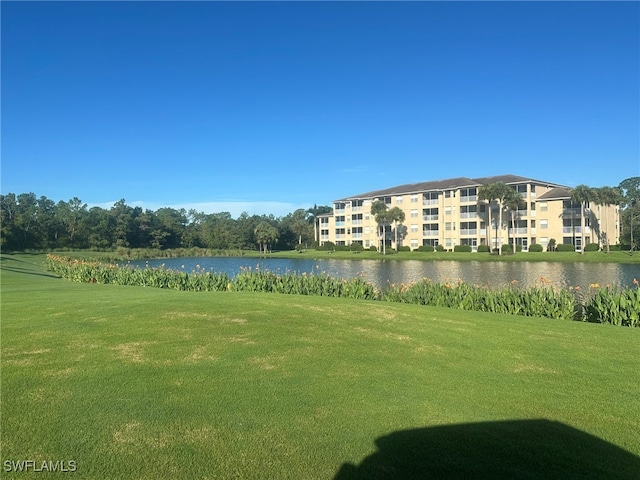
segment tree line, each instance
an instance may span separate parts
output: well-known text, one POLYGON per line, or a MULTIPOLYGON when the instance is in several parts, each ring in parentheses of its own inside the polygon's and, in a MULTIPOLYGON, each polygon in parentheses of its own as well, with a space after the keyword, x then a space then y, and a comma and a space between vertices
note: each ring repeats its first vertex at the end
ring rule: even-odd
POLYGON ((296 248, 298 244, 312 246, 317 238, 316 218, 321 214, 333 212, 330 206, 315 206, 309 209, 298 209, 283 217, 275 217, 271 215, 250 215, 245 212, 235 219, 227 212, 207 214, 194 210, 163 208, 154 211, 128 205, 124 199, 117 202, 109 209, 88 206, 76 197, 69 200, 56 202, 44 196, 37 197, 34 193, 0 195, 0 245, 4 251, 72 249, 112 250, 119 247, 132 248, 153 248, 160 249, 196 247, 221 250, 236 249, 288 250, 296 248))

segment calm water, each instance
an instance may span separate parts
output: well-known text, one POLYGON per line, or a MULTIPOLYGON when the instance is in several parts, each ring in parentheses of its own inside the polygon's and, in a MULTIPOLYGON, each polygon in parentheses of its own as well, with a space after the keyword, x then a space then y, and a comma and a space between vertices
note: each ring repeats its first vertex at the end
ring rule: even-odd
POLYGON ((592 282, 603 285, 631 286, 634 278, 640 279, 640 266, 634 265, 577 263, 571 264, 544 262, 536 263, 514 262, 475 262, 396 260, 355 260, 267 259, 232 257, 180 258, 130 262, 130 265, 156 267, 163 265, 167 268, 191 272, 197 269, 216 272, 225 272, 232 278, 244 268, 259 268, 281 273, 293 272, 298 273, 324 273, 340 278, 349 278, 361 276, 374 285, 383 288, 389 283, 410 283, 426 278, 436 282, 460 279, 467 283, 500 286, 507 284, 514 280, 521 286, 532 285, 543 277, 558 287, 580 286, 587 289, 592 282))

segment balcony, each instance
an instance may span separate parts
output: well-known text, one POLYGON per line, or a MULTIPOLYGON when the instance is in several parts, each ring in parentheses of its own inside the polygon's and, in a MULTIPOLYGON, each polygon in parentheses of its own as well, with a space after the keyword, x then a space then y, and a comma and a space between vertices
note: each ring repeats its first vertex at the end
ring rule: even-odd
POLYGON ((342 209, 334 208, 334 215, 345 214, 345 210, 346 211, 343 207, 342 209))
POLYGON ((352 238, 355 239, 361 239, 363 238, 363 234, 361 233, 352 233, 352 238))
POLYGON ((423 215, 423 220, 426 221, 438 221, 439 217, 439 215, 437 214, 435 215, 423 215))
POLYGON ((562 211, 562 215, 566 217, 580 217, 581 215, 581 210, 578 206, 578 208, 564 208, 562 211))
MULTIPOLYGON (((528 228, 526 227, 519 227, 515 229, 515 234, 527 234, 528 232, 528 228)), ((509 235, 513 235, 514 233, 514 229, 509 227, 508 232, 509 235)))
POLYGON ((438 205, 438 199, 423 199, 423 205, 425 206, 434 205, 438 205))
POLYGON ((336 227, 344 227, 345 225, 345 221, 336 221, 335 224, 336 227))
POLYGON ((478 218, 478 216, 477 212, 461 212, 460 214, 460 218, 478 218))
POLYGON ((353 220, 352 221, 352 225, 361 225, 363 224, 363 220, 361 219, 355 219, 353 220))
POLYGON ((571 227, 572 226, 563 226, 562 232, 565 233, 569 234, 576 233, 581 233, 581 229, 582 230, 580 225, 579 225, 571 227))
POLYGON ((478 196, 476 195, 473 195, 469 196, 464 196, 460 197, 460 202, 477 202, 478 198, 478 196))
POLYGON ((438 237, 439 235, 439 230, 423 230, 423 236, 426 237, 438 237))
POLYGON ((459 231, 460 235, 477 235, 478 229, 460 229, 459 231))

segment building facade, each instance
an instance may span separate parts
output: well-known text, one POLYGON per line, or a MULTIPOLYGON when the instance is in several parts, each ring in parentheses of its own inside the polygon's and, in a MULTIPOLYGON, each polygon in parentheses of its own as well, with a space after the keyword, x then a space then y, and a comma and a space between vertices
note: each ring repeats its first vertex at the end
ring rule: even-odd
POLYGON ((372 246, 381 249, 384 241, 388 247, 409 246, 412 251, 422 246, 434 247, 441 245, 447 250, 452 250, 458 245, 469 245, 474 252, 481 245, 490 245, 492 249, 502 244, 517 244, 526 252, 532 244, 540 244, 545 249, 552 238, 555 242, 573 245, 579 251, 590 243, 606 244, 607 240, 612 245, 618 243, 620 233, 619 208, 614 205, 588 205, 583 216, 581 205, 571 201, 571 188, 562 185, 513 175, 502 175, 473 179, 464 177, 403 185, 343 198, 333 202, 333 214, 319 216, 319 241, 321 245, 329 241, 339 246, 359 243, 366 249, 372 246), (519 192, 523 199, 522 207, 515 211, 503 209, 502 224, 498 225, 500 217, 497 203, 489 204, 478 197, 481 185, 502 182, 519 192), (384 202, 389 208, 397 207, 404 212, 405 221, 384 225, 378 225, 370 207, 377 200, 384 202), (487 224, 491 207, 491 225, 487 224))

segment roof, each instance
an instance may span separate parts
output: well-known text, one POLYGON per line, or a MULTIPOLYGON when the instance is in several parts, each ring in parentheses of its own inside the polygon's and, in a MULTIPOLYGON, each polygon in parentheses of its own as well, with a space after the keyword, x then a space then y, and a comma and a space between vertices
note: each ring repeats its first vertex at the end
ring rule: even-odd
POLYGON ((460 177, 448 179, 401 185, 385 189, 372 191, 339 199, 333 202, 349 201, 355 199, 372 198, 386 196, 448 190, 469 187, 476 187, 485 184, 503 182, 508 184, 527 183, 532 183, 554 187, 567 188, 563 186, 553 183, 533 179, 510 174, 504 174, 506 175, 492 176, 472 179, 467 177, 460 177))
POLYGON ((567 199, 572 197, 572 190, 567 187, 557 187, 553 188, 541 196, 537 197, 537 200, 567 199))

